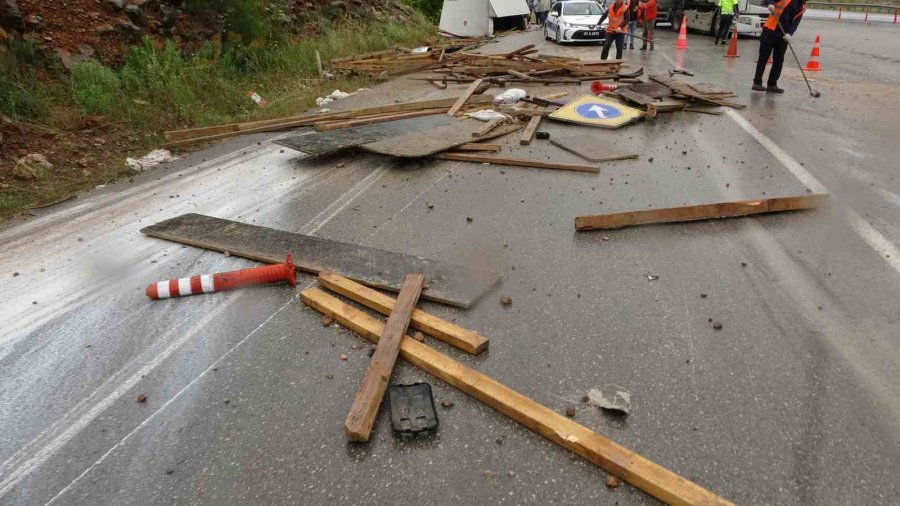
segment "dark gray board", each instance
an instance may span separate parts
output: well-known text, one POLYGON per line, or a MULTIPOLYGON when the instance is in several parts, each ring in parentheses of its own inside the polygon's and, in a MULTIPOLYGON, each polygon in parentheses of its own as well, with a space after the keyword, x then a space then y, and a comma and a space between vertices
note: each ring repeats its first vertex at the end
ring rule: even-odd
POLYGON ((275 143, 314 156, 324 155, 393 137, 419 131, 426 131, 460 121, 445 114, 432 115, 335 130, 307 133, 276 140, 275 143))
POLYGON ((500 274, 489 270, 451 264, 427 258, 368 247, 197 214, 188 213, 141 229, 141 234, 217 251, 228 252, 233 255, 269 263, 281 263, 290 252, 298 269, 313 273, 329 270, 371 286, 398 292, 407 273, 422 273, 426 279, 426 286, 421 296, 434 301, 467 308, 500 279, 500 274))

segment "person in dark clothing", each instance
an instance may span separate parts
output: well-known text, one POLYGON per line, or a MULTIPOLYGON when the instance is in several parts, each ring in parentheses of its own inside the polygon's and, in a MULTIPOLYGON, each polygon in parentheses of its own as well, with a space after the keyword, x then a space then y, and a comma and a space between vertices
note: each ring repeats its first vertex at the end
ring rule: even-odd
POLYGON ((625 28, 629 19, 627 5, 621 0, 616 0, 600 18, 598 25, 602 25, 603 21, 608 19, 603 49, 601 55, 602 60, 608 59, 610 48, 614 42, 616 46, 616 59, 621 59, 623 54, 625 34, 625 28))
POLYGON ((627 0, 627 13, 626 31, 623 42, 623 46, 628 47, 630 46, 630 49, 634 49, 634 38, 637 26, 639 4, 638 0, 627 0))
POLYGON ((764 91, 772 93, 784 93, 784 90, 776 86, 783 67, 785 52, 787 51, 788 43, 798 27, 805 9, 805 0, 763 0, 763 6, 769 7, 770 15, 764 24, 760 40, 760 46, 758 60, 752 88, 755 91, 764 91), (768 78, 766 87, 763 86, 763 77, 767 61, 771 55, 773 62, 768 78))

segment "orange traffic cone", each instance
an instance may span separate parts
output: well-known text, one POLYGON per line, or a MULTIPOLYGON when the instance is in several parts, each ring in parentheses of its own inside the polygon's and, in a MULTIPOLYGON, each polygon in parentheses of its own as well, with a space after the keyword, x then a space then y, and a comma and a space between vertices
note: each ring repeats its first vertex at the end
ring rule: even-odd
POLYGON ((738 43, 738 36, 736 28, 732 30, 732 36, 727 50, 724 57, 728 58, 732 58, 739 57, 737 53, 738 43))
POLYGON ((688 49, 687 38, 687 18, 684 14, 682 21, 677 40, 675 46, 676 49, 688 49))
POLYGON ((820 35, 817 35, 811 52, 811 56, 803 70, 810 71, 821 71, 821 68, 819 60, 820 52, 820 35))

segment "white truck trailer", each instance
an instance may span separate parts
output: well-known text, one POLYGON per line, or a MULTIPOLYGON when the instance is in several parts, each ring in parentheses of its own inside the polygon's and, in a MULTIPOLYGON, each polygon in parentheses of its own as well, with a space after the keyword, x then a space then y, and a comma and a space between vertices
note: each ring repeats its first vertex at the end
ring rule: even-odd
MULTIPOLYGON (((687 25, 689 30, 714 35, 719 23, 718 0, 658 0, 657 23, 670 23, 674 31, 680 30, 683 16, 687 15, 687 25)), ((767 9, 759 5, 755 5, 749 0, 741 0, 738 5, 739 15, 735 17, 734 22, 740 36, 759 36, 762 30, 762 26, 769 13, 767 9)))
POLYGON ((441 32, 458 37, 476 37, 492 35, 495 30, 502 30, 516 28, 524 29, 526 17, 531 13, 525 0, 444 0, 440 19, 439 28, 441 32))

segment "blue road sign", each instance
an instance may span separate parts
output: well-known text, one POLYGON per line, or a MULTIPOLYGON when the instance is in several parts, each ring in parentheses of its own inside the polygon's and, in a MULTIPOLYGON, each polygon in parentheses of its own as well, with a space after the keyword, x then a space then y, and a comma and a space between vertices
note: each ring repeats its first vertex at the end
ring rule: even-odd
POLYGON ((610 119, 618 117, 622 115, 622 111, 612 105, 595 102, 587 102, 576 107, 575 112, 580 116, 589 119, 610 119))

